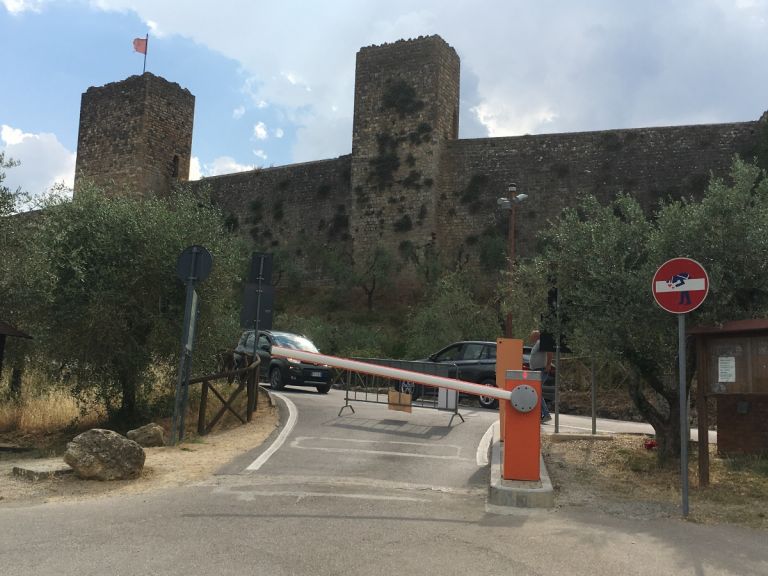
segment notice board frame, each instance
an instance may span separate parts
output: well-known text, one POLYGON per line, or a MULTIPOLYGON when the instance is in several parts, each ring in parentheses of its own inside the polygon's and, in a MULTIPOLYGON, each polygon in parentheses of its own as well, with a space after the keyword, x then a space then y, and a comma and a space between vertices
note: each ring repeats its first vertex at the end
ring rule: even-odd
MULTIPOLYGON (((759 401, 768 401, 768 319, 749 319, 727 322, 719 326, 700 326, 689 329, 687 334, 694 335, 697 355, 697 393, 699 486, 709 486, 709 433, 708 399, 735 395, 753 397, 759 401)), ((718 431, 731 425, 730 421, 718 422, 718 431)))

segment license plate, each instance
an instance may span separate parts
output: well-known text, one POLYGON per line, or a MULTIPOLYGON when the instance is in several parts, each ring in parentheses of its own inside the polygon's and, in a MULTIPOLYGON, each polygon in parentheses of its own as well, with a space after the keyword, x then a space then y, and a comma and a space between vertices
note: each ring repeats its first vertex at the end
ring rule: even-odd
POLYGON ((312 373, 311 371, 311 376, 314 377, 318 378, 322 377, 322 372, 318 371, 313 371, 312 373))

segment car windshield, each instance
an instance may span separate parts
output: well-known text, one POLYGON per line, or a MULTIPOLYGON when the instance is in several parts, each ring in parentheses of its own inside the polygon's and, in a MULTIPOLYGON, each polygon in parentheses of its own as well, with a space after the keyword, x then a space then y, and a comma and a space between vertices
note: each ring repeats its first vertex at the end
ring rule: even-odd
POLYGON ((302 336, 290 334, 275 334, 274 336, 275 340, 279 346, 304 351, 317 353, 319 351, 312 342, 306 338, 302 336))

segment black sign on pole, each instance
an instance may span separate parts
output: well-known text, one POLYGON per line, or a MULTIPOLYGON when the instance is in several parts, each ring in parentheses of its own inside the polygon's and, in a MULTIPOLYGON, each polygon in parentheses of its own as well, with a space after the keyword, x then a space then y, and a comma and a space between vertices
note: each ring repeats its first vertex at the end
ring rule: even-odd
POLYGON ((254 345, 253 356, 256 358, 259 330, 266 329, 271 329, 272 325, 274 298, 274 289, 271 284, 273 264, 273 255, 266 253, 252 253, 248 282, 245 287, 240 319, 242 329, 252 327, 254 334, 254 345))
POLYGON ((243 328, 252 328, 257 320, 258 316, 259 329, 268 330, 272 329, 274 296, 274 287, 269 285, 262 285, 260 299, 258 292, 259 288, 257 284, 247 284, 244 291, 243 303, 240 316, 240 326, 243 328))
POLYGON ((209 251, 202 246, 194 245, 185 249, 179 256, 177 260, 177 275, 186 287, 186 299, 183 330, 181 340, 181 352, 175 396, 171 435, 171 444, 175 446, 176 440, 183 440, 184 430, 184 416, 188 399, 188 383, 190 376, 191 364, 195 332, 198 315, 199 303, 195 287, 199 283, 207 279, 210 274, 213 260, 209 251))
POLYGON ((260 283, 270 285, 272 284, 273 255, 269 253, 252 253, 251 265, 247 284, 258 284, 260 283))
POLYGON ((185 249, 178 257, 176 271, 179 278, 185 285, 194 284, 205 281, 210 274, 212 266, 212 257, 209 251, 202 246, 194 245, 185 249))

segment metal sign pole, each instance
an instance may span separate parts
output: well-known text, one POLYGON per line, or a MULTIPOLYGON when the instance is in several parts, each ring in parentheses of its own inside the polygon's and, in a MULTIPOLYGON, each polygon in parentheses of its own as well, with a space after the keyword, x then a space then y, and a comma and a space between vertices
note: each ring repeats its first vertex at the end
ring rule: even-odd
POLYGON ((259 273, 257 279, 257 302, 256 317, 254 323, 254 340, 253 359, 255 360, 257 353, 258 332, 260 327, 260 319, 261 303, 264 262, 265 258, 261 254, 259 261, 259 273))
POLYGON ((560 321, 560 292, 558 288, 556 300, 557 329, 555 347, 555 385, 554 404, 555 419, 554 430, 556 434, 559 433, 559 392, 560 370, 560 343, 562 335, 560 321))
POLYGON ((181 351, 176 388, 175 392, 171 434, 171 444, 175 445, 177 441, 183 439, 184 431, 184 414, 188 400, 188 382, 190 378, 192 353, 194 345, 195 330, 198 313, 198 298, 195 289, 195 284, 205 280, 210 273, 212 264, 212 257, 205 247, 194 245, 185 249, 178 257, 176 270, 177 276, 186 286, 186 297, 184 319, 181 341, 181 351))
MULTIPOLYGON (((183 390, 189 378, 188 370, 191 365, 191 348, 190 344, 191 336, 191 324, 193 320, 193 308, 196 304, 196 297, 193 280, 189 277, 186 287, 186 300, 183 331, 182 332, 181 352, 175 396, 173 417, 172 421, 171 444, 175 445, 177 441, 183 437, 183 430, 180 430, 180 415, 183 408, 183 390)), ((190 276, 193 276, 194 271, 190 271, 190 276)), ((192 266, 194 269, 194 259, 192 266)), ((183 416, 181 420, 183 423, 183 416)))
POLYGON ((591 404, 592 426, 592 435, 596 435, 597 430, 596 427, 596 385, 595 364, 595 360, 593 356, 591 363, 591 404))
POLYGON ((685 318, 686 314, 678 314, 679 375, 679 399, 680 421, 680 434, 681 450, 680 457, 681 473, 682 495, 682 513, 684 517, 688 516, 689 511, 688 490, 689 486, 688 471, 688 427, 686 383, 686 353, 685 330, 685 318))
POLYGON ((185 415, 189 400, 189 383, 192 365, 192 355, 198 312, 199 300, 193 284, 191 313, 187 336, 187 342, 186 346, 187 350, 186 359, 186 366, 184 372, 184 378, 182 382, 182 388, 179 427, 179 440, 183 441, 184 437, 185 423, 185 415))

